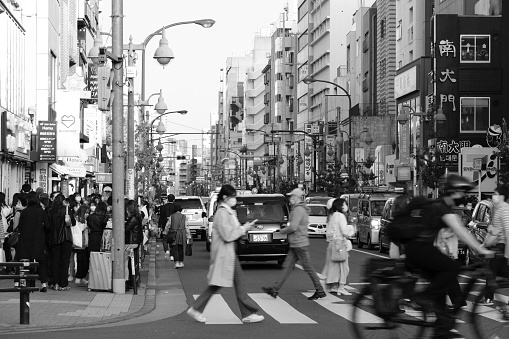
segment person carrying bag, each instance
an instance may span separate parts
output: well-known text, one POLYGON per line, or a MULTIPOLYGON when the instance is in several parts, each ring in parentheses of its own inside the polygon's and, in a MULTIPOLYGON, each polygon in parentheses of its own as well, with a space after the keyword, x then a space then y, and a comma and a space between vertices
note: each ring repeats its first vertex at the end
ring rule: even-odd
POLYGON ((192 253, 192 248, 189 242, 192 238, 186 216, 181 213, 182 209, 181 205, 175 204, 174 207, 174 212, 168 219, 168 221, 165 227, 165 232, 167 232, 167 242, 171 249, 171 253, 173 254, 175 263, 175 268, 180 268, 184 267, 184 253, 192 253))

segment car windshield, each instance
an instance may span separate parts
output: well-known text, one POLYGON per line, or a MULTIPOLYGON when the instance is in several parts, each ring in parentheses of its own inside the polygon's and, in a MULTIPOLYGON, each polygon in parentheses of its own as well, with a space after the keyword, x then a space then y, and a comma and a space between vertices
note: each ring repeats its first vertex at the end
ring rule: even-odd
POLYGON ((201 201, 198 199, 175 199, 174 203, 181 206, 183 210, 186 209, 202 209, 201 201))
POLYGON ((327 210, 326 206, 307 206, 309 207, 311 211, 310 210, 309 216, 327 216, 327 210))
POLYGON ((371 201, 371 215, 376 216, 381 216, 383 210, 385 205, 385 201, 378 201, 374 200, 376 201, 371 201))
POLYGON ((312 197, 310 198, 309 199, 309 204, 318 203, 322 203, 326 204, 330 197, 312 197))
POLYGON ((237 195, 237 204, 236 208, 238 220, 242 223, 252 220, 257 219, 260 221, 286 221, 288 216, 287 213, 286 202, 282 200, 274 200, 246 198, 237 195))

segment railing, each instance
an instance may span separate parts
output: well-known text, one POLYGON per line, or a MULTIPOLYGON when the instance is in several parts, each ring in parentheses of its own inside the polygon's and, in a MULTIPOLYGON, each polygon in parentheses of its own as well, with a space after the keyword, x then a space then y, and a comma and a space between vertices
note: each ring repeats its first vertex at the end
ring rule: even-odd
POLYGON ((39 274, 31 274, 31 269, 38 267, 40 263, 34 262, 30 262, 26 259, 24 259, 19 262, 10 262, 0 263, 0 266, 9 267, 14 267, 16 271, 15 275, 8 274, 0 275, 0 279, 15 279, 19 280, 18 285, 11 288, 1 288, 0 292, 20 292, 20 324, 29 324, 30 316, 30 310, 29 293, 40 290, 35 285, 35 280, 39 278, 39 274))

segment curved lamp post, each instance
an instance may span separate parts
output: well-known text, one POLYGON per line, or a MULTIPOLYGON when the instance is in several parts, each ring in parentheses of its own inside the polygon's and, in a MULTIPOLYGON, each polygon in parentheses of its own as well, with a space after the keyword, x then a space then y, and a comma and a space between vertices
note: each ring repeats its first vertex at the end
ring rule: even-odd
MULTIPOLYGON (((189 112, 186 110, 180 110, 176 111, 170 111, 163 113, 155 118, 150 122, 150 124, 146 123, 149 128, 149 130, 151 138, 151 144, 153 140, 152 137, 153 132, 152 131, 153 125, 156 120, 166 115, 171 114, 177 113, 183 115, 187 114, 189 112)), ((161 119, 156 129, 156 132, 161 135, 166 131, 166 129, 164 124, 161 119)))
MULTIPOLYGON (((342 90, 347 98, 348 98, 349 108, 348 112, 349 130, 348 132, 350 136, 352 133, 352 124, 351 117, 352 103, 350 94, 341 86, 333 82, 324 80, 315 79, 309 76, 306 76, 302 81, 306 84, 310 84, 315 82, 319 82, 329 84, 333 86, 342 90)), ((349 162, 352 161, 353 157, 352 151, 353 149, 350 144, 349 149, 349 162)))

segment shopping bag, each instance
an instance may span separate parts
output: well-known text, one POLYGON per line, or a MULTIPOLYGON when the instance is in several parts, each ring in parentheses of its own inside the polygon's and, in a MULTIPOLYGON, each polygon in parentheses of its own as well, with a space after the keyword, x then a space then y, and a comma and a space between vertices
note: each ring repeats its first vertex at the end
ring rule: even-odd
POLYGON ((75 248, 79 248, 79 249, 83 248, 83 236, 84 224, 77 222, 75 226, 71 226, 72 237, 73 247, 75 248))
POLYGON ((101 252, 109 252, 111 251, 112 241, 112 229, 109 229, 107 228, 103 230, 103 234, 101 244, 101 252))

